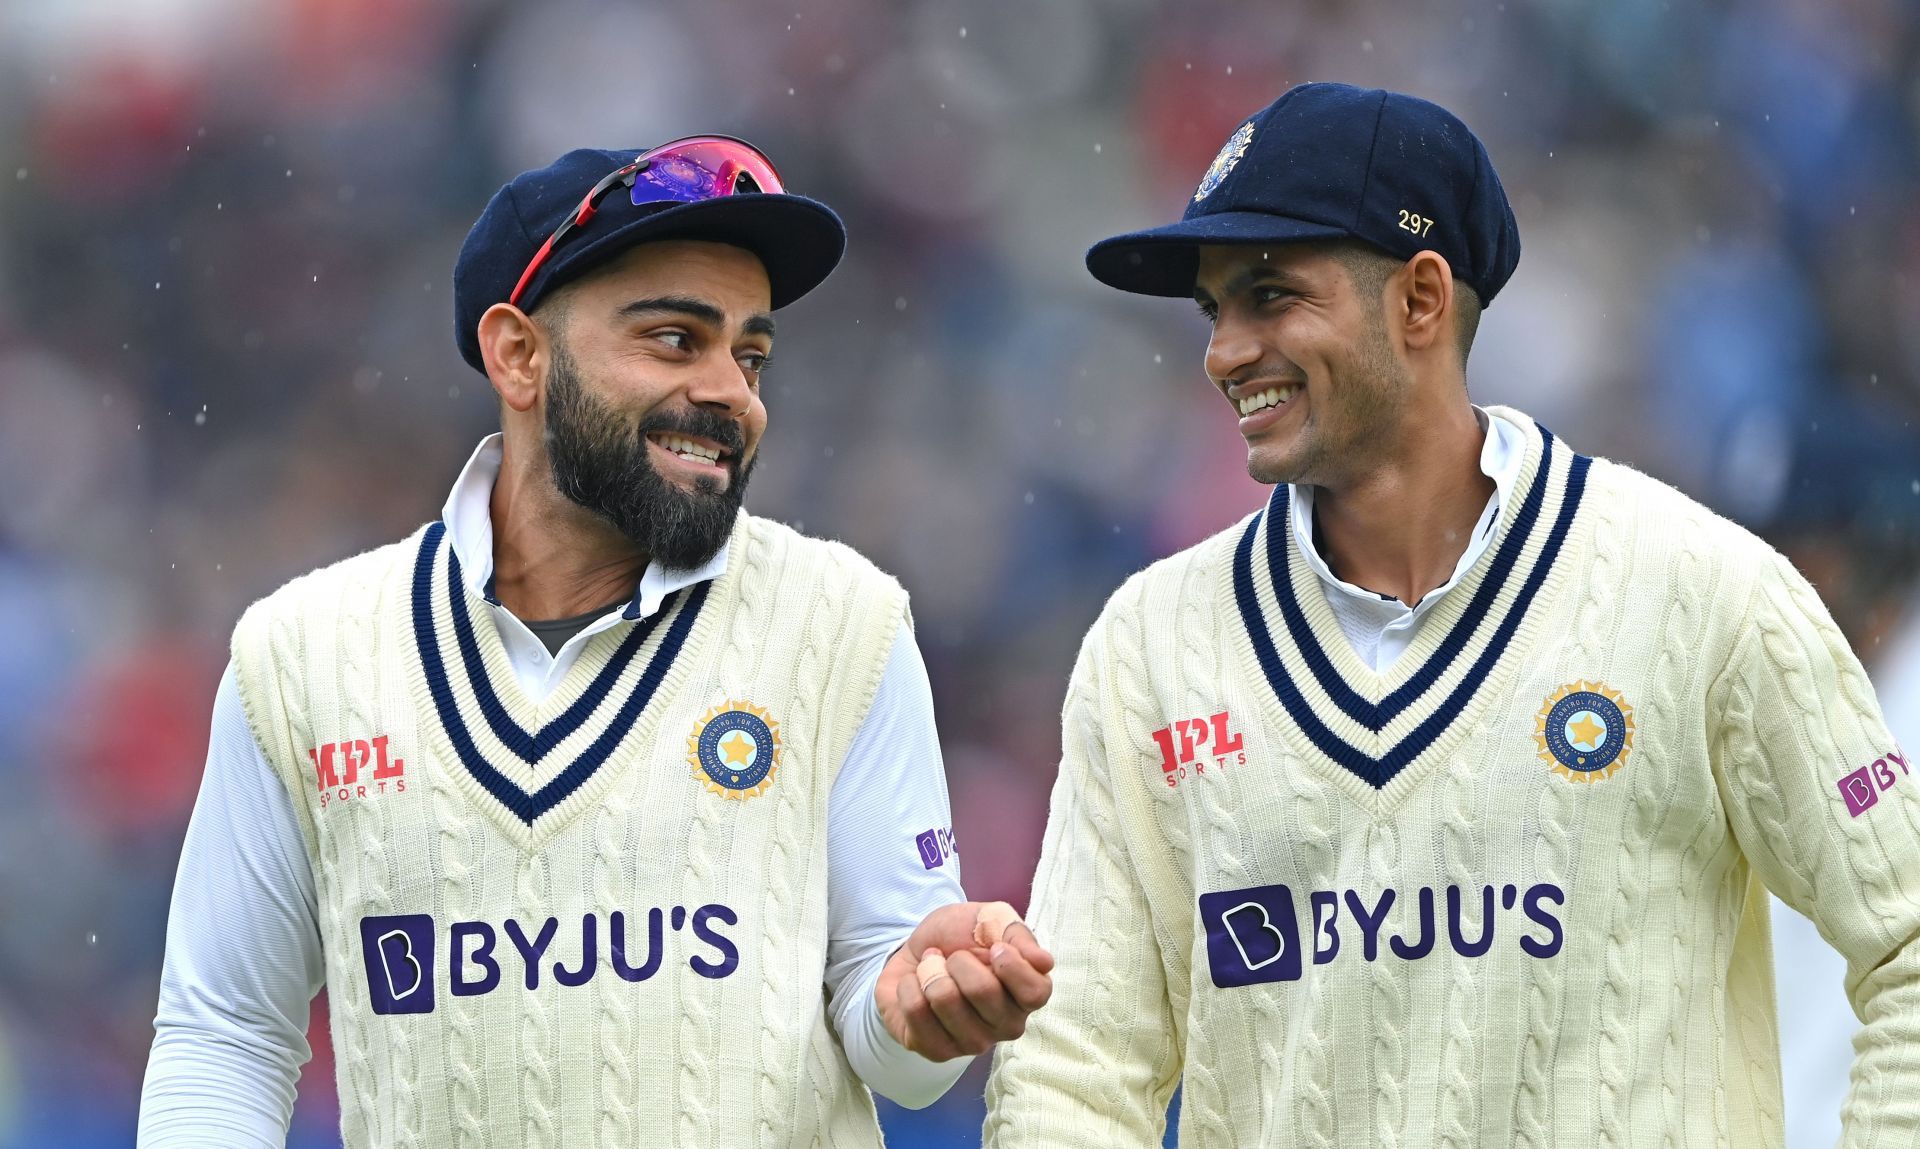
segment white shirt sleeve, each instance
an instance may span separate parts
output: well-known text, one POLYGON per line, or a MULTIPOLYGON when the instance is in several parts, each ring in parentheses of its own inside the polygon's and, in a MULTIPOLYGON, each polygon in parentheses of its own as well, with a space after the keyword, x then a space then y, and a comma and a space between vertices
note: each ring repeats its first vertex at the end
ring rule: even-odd
POLYGON ((826 975, 832 1020, 853 1069, 873 1090, 908 1108, 921 1108, 938 1099, 971 1063, 968 1057, 937 1064, 905 1049, 886 1030, 879 1016, 874 987, 887 960, 930 911, 965 899, 951 832, 951 815, 927 672, 909 630, 902 626, 875 697, 832 787, 828 802, 829 940, 826 975))
POLYGON ((289 796, 255 740, 239 699, 234 669, 229 664, 216 695, 207 765, 184 844, 171 903, 156 1030, 142 1096, 138 1136, 139 1149, 216 1144, 244 1149, 284 1146, 300 1068, 311 1055, 305 1035, 311 1002, 325 977, 311 868, 289 796))

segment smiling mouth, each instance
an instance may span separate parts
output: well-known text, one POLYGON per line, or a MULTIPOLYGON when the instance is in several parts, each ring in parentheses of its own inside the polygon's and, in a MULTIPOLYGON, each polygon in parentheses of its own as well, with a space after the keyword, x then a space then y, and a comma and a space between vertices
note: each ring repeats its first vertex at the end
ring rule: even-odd
POLYGON ((1288 384, 1277 387, 1271 387, 1261 392, 1247 396, 1237 401, 1238 412, 1243 418, 1270 407, 1281 406, 1293 399, 1301 389, 1300 384, 1288 384))
POLYGON ((668 432, 647 434, 649 441, 687 462, 717 466, 722 465, 730 454, 728 450, 709 440, 668 432))

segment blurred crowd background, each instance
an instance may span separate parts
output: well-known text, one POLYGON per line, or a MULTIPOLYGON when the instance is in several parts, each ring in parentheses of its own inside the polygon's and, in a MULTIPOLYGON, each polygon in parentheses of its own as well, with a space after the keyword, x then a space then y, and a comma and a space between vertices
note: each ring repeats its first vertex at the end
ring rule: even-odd
MULTIPOLYGON (((1897 735, 1920 748, 1920 10, 1901 0, 1458 0, 1426 4, 1156 0, 555 0, 0 0, 0 1148, 131 1145, 176 858, 200 776, 210 706, 231 625, 247 603, 297 572, 398 537, 434 516, 467 452, 496 422, 488 383, 461 363, 451 341, 449 274, 463 232, 499 183, 576 145, 638 146, 701 130, 745 134, 771 151, 795 189, 835 204, 851 227, 851 258, 824 288, 782 315, 769 441, 750 507, 857 546, 907 583, 934 685, 968 890, 1024 906, 1054 770, 1063 682, 1082 630, 1125 574, 1229 524, 1261 502, 1230 415, 1202 380, 1203 322, 1190 306, 1111 293, 1085 275, 1080 254, 1097 237, 1176 217, 1210 158, 1239 121, 1294 82, 1323 78, 1394 87, 1447 104, 1482 135, 1515 203, 1525 248, 1516 278, 1487 315, 1469 372, 1477 401, 1517 404, 1584 450, 1633 462, 1765 534, 1806 568, 1878 681, 1897 735)), ((1831 1145, 1853 1024, 1832 959, 1798 916, 1777 909, 1794 1146, 1831 1145)), ((933 1111, 884 1113, 894 1146, 977 1145, 980 1065, 933 1111)), ((337 1145, 332 1063, 318 1025, 291 1143, 337 1145)))

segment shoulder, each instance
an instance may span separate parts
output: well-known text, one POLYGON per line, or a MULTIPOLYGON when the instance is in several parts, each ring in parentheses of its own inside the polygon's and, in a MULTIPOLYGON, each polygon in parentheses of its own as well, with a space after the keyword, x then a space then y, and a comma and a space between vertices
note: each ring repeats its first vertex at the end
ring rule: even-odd
POLYGON ((1223 582, 1231 577, 1236 550, 1262 511, 1248 514, 1229 527, 1196 544, 1154 562, 1130 576, 1108 598, 1087 636, 1086 647, 1103 646, 1120 631, 1124 645, 1147 642, 1146 631, 1180 618, 1183 612, 1212 610, 1220 599, 1223 582))
POLYGON ((897 579, 855 549, 839 541, 811 536, 778 522, 742 512, 734 537, 742 567, 767 566, 778 570, 781 578, 816 588, 818 592, 838 596, 873 595, 904 600, 907 594, 897 579))
POLYGON ((411 572, 420 553, 422 541, 435 524, 427 524, 406 538, 339 561, 294 578, 250 605, 235 630, 235 654, 240 655, 246 640, 269 641, 274 633, 303 628, 310 622, 349 614, 370 615, 402 586, 397 577, 411 572))
POLYGON ((1690 591, 1708 593, 1720 609, 1741 612, 1761 587, 1801 579, 1787 559, 1757 535, 1668 484, 1620 462, 1597 457, 1589 470, 1587 494, 1603 527, 1596 537, 1595 547, 1630 550, 1638 581, 1685 583, 1690 591))
POLYGON ((1132 576, 1109 598, 1108 610, 1167 609, 1186 603, 1197 596, 1209 600, 1220 579, 1229 577, 1237 548, 1254 522, 1265 511, 1255 511, 1241 518, 1231 526, 1194 545, 1154 562, 1132 576))

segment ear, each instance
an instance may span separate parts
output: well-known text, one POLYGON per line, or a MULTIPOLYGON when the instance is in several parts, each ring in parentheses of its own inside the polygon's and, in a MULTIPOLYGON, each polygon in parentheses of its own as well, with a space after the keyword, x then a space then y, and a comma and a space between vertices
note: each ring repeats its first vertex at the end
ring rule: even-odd
POLYGON ((1452 273, 1447 261, 1436 252, 1428 250, 1417 253, 1395 274, 1393 288, 1390 294, 1390 309, 1398 315, 1403 340, 1409 351, 1425 351, 1438 347, 1451 331, 1454 302, 1452 273))
POLYGON ((523 413, 532 409, 540 397, 549 352, 546 339, 530 316, 511 304, 498 302, 484 313, 478 324, 478 340, 487 374, 495 389, 508 408, 523 413))

